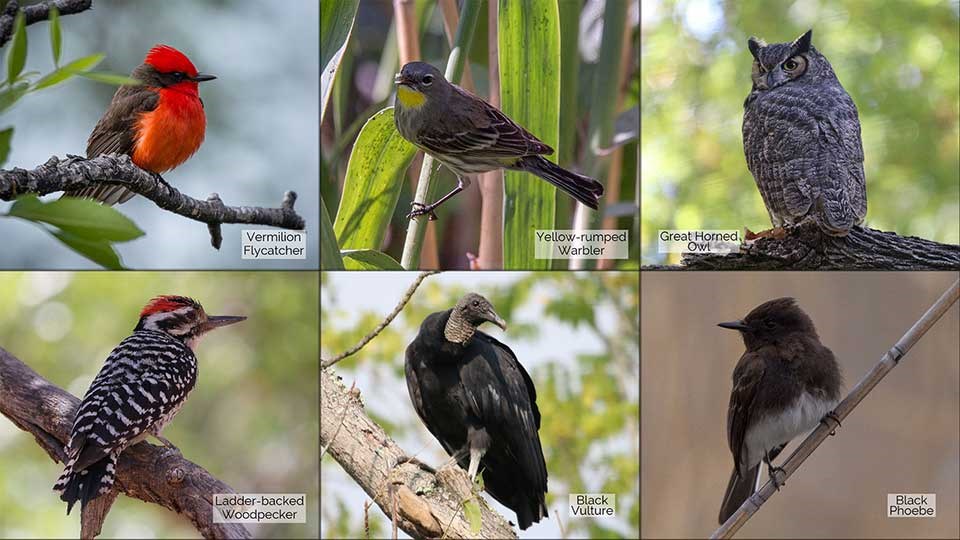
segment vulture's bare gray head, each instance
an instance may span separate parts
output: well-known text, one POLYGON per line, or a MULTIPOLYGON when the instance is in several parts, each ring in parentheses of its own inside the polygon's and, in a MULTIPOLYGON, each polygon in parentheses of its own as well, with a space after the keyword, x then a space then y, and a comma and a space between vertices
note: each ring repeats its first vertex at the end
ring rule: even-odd
POLYGON ((506 332, 507 327, 506 322, 497 314, 492 305, 486 298, 479 294, 475 293, 468 293, 459 301, 453 309, 455 313, 461 320, 465 321, 475 328, 478 327, 485 322, 489 322, 498 326, 506 332))

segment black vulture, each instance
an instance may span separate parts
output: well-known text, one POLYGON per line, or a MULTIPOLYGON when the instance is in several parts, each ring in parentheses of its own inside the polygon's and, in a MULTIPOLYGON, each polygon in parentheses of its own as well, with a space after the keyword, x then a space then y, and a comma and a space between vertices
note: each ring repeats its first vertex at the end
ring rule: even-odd
POLYGON ((548 515, 545 500, 547 473, 538 432, 541 416, 536 404, 536 392, 530 377, 511 350, 504 344, 477 329, 483 322, 491 322, 506 330, 506 324, 484 297, 474 292, 463 297, 454 308, 431 314, 423 322, 417 336, 406 349, 405 371, 408 391, 419 417, 444 448, 473 479, 481 468, 485 489, 497 501, 516 512, 520 528, 525 529, 548 515))

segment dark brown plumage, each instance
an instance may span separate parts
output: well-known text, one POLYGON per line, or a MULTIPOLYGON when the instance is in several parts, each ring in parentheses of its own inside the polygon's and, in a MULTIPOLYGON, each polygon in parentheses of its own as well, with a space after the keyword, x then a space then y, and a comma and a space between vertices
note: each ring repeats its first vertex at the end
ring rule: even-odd
POLYGON ((761 461, 772 467, 771 462, 793 438, 815 427, 822 417, 832 411, 840 397, 842 377, 832 352, 822 344, 811 319, 791 298, 781 298, 759 305, 742 320, 718 324, 723 328, 734 329, 741 333, 746 349, 735 368, 727 418, 728 444, 734 459, 734 466, 720 510, 719 523, 724 523, 754 491, 761 461))

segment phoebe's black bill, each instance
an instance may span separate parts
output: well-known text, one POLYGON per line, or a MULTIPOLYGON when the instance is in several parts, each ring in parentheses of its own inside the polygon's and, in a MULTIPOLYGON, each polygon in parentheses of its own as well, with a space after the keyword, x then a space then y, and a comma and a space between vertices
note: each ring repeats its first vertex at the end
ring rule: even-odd
POLYGON ((206 81, 215 80, 217 77, 213 75, 209 74, 202 73, 198 73, 197 75, 191 78, 192 81, 197 82, 202 82, 206 81))
POLYGON ((745 330, 749 327, 743 321, 739 320, 738 321, 724 322, 718 323, 717 326, 728 329, 739 330, 745 330))

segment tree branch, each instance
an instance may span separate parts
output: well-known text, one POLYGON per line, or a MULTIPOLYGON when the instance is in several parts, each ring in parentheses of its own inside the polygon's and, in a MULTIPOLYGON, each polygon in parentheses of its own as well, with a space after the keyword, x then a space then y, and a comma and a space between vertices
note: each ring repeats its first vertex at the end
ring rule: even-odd
MULTIPOLYGON (((213 524, 212 496, 216 493, 236 493, 233 489, 175 451, 142 442, 127 449, 121 454, 117 468, 116 487, 128 496, 162 506, 189 519, 200 534, 206 538, 249 538, 251 533, 240 523, 213 524)), ((49 382, 4 349, 0 348, 0 411, 21 429, 33 435, 37 442, 55 462, 64 462, 66 445, 80 400, 49 382)), ((85 508, 81 517, 81 537, 91 538, 97 535, 115 495, 101 496, 85 508)), ((56 475, 51 471, 49 486, 53 486, 56 475)))
MULTIPOLYGON (((883 356, 877 365, 866 375, 859 382, 833 411, 836 420, 824 418, 816 429, 810 433, 807 437, 782 465, 783 472, 776 474, 781 483, 786 481, 814 451, 873 389, 899 362, 908 352, 960 297, 960 279, 951 286, 883 356)), ((711 539, 731 538, 759 509, 778 489, 771 479, 758 490, 752 494, 728 520, 712 534, 711 539)))
POLYGON ((321 369, 321 446, 327 446, 330 454, 340 465, 374 501, 388 517, 395 516, 398 526, 414 538, 516 538, 516 534, 506 520, 480 499, 481 527, 479 533, 473 534, 462 510, 462 501, 473 498, 470 481, 463 470, 455 465, 442 468, 433 475, 411 461, 401 448, 375 423, 363 411, 362 404, 356 395, 351 395, 330 369, 321 369), (396 516, 392 510, 395 499, 398 511, 396 516))
MULTIPOLYGON (((48 19, 50 7, 56 7, 61 15, 75 14, 92 8, 92 0, 51 0, 27 6, 23 8, 26 26, 48 19)), ((17 0, 10 0, 6 5, 0 18, 0 47, 4 46, 12 36, 14 19, 20 7, 17 0)))
POLYGON ((960 270, 960 246, 935 242, 921 238, 900 236, 895 233, 856 226, 846 237, 835 237, 822 234, 816 224, 808 223, 790 229, 784 238, 763 237, 742 246, 740 252, 725 255, 715 254, 685 254, 680 266, 645 266, 645 270, 898 270, 960 270))
POLYGON ((110 154, 88 159, 78 156, 69 156, 63 160, 54 155, 45 163, 32 170, 16 168, 9 170, 0 170, 0 200, 10 201, 21 195, 29 193, 40 195, 61 191, 76 190, 100 184, 112 184, 121 185, 151 200, 160 208, 209 225, 212 246, 219 249, 222 238, 220 224, 243 223, 301 230, 305 228, 305 220, 293 210, 297 193, 287 191, 279 208, 225 206, 215 192, 205 201, 199 201, 183 194, 168 184, 159 180, 157 176, 136 166, 127 155, 110 154))
POLYGON ((409 301, 416 290, 425 278, 440 271, 422 271, 417 278, 409 287, 392 312, 373 330, 365 336, 355 345, 346 351, 335 356, 329 359, 321 359, 321 367, 326 368, 333 365, 341 360, 354 354, 361 349, 391 323, 394 318, 398 315, 409 301))

